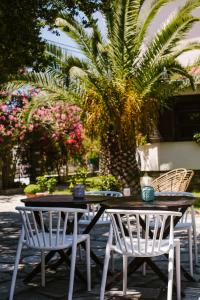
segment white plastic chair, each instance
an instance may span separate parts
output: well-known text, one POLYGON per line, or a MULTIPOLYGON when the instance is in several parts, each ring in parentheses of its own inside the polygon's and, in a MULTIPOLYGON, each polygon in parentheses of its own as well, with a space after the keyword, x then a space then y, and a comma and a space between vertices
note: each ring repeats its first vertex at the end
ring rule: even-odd
POLYGON ((72 299, 74 281, 74 277, 76 258, 77 244, 86 241, 86 245, 87 277, 88 291, 91 291, 91 282, 90 259, 90 236, 87 234, 77 234, 77 217, 78 213, 84 213, 87 211, 83 209, 67 208, 60 208, 38 207, 30 208, 32 207, 16 207, 20 214, 22 219, 22 230, 18 245, 16 257, 12 279, 9 300, 13 299, 17 273, 21 252, 23 245, 26 245, 27 247, 41 251, 41 283, 44 288, 45 284, 45 251, 66 249, 72 247, 71 264, 68 296, 68 300, 72 299), (73 234, 66 234, 67 229, 72 216, 73 216, 73 234))
POLYGON ((158 211, 142 210, 144 211, 136 210, 107 210, 111 217, 111 223, 109 237, 106 248, 100 295, 100 300, 104 300, 105 287, 109 261, 111 252, 114 251, 123 256, 123 295, 125 295, 127 290, 127 257, 152 257, 162 255, 166 253, 169 255, 168 270, 168 285, 167 300, 172 300, 173 277, 174 259, 174 247, 176 250, 176 274, 177 296, 177 300, 181 299, 180 263, 180 242, 178 239, 174 239, 174 217, 181 217, 181 213, 170 211, 158 211), (165 226, 167 221, 170 221, 170 231, 168 239, 164 239, 163 236, 165 230, 165 226), (140 217, 146 222, 145 235, 143 235, 143 230, 140 224, 140 217), (155 219, 154 228, 150 227, 150 220, 155 219), (133 219, 135 219, 135 226, 132 226, 133 219), (152 233, 152 238, 149 234, 150 230, 152 233), (114 243, 113 240, 113 233, 114 235, 114 243))
MULTIPOLYGON (((198 264, 198 258, 197 237, 196 227, 195 216, 195 211, 193 206, 189 207, 178 223, 175 227, 174 230, 176 232, 181 232, 186 231, 188 236, 189 259, 190 271, 191 276, 193 276, 193 256, 192 245, 194 241, 194 250, 195 264, 198 264)), ((155 195, 160 196, 179 196, 190 197, 195 198, 195 195, 191 193, 187 192, 156 192, 155 195)))
MULTIPOLYGON (((154 180, 151 184, 154 188, 157 193, 156 194, 160 196, 187 196, 195 198, 195 196, 191 193, 186 192, 189 185, 194 174, 193 170, 181 168, 175 169, 167 172, 154 180)), ((196 228, 195 215, 195 211, 193 206, 186 212, 185 216, 182 217, 181 222, 178 223, 175 228, 175 231, 180 232, 186 231, 188 236, 189 255, 190 273, 193 277, 193 268, 192 237, 193 235, 195 264, 198 264, 198 260, 197 237, 196 228)))
MULTIPOLYGON (((79 221, 79 224, 82 225, 88 225, 94 217, 99 209, 100 205, 98 204, 89 204, 91 205, 87 205, 87 213, 85 213, 79 221)), ((121 197, 124 195, 120 192, 112 191, 92 191, 90 192, 85 192, 85 195, 89 195, 104 196, 121 197)), ((103 225, 110 224, 110 216, 105 212, 104 212, 99 219, 96 224, 99 225, 103 225)))

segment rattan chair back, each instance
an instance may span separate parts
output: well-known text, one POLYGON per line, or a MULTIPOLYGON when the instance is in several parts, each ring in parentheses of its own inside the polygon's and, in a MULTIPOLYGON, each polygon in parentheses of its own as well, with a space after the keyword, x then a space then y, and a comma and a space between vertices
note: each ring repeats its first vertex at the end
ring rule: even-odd
POLYGON ((152 181, 151 185, 152 185, 155 191, 160 192, 178 192, 183 191, 182 189, 186 186, 187 170, 183 168, 179 168, 170 171, 164 174, 152 181))

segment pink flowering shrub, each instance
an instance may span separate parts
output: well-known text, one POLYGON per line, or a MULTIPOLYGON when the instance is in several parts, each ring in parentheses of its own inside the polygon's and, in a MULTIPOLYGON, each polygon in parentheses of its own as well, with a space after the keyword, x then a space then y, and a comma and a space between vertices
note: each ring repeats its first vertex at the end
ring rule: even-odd
POLYGON ((31 116, 30 120, 26 122, 28 109, 30 108, 30 104, 24 95, 21 100, 21 108, 9 105, 5 103, 0 104, 0 150, 4 152, 7 148, 11 149, 15 146, 17 146, 17 154, 21 161, 21 163, 27 167, 26 171, 30 175, 32 180, 34 180, 36 176, 45 174, 56 169, 59 175, 61 166, 66 165, 70 158, 77 159, 81 158, 83 149, 82 145, 83 131, 82 125, 80 119, 80 110, 77 106, 68 104, 61 101, 54 104, 41 107, 35 110, 31 116))
POLYGON ((9 149, 13 147, 16 143, 18 139, 18 135, 19 119, 18 117, 19 113, 19 108, 10 109, 5 103, 1 104, 0 105, 0 150, 2 151, 6 151, 6 149, 9 149))

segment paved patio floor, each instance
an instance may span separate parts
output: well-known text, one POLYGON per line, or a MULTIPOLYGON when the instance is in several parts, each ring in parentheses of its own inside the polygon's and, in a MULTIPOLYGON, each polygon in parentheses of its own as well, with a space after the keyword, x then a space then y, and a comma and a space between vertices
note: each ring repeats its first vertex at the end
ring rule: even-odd
MULTIPOLYGON (((27 285, 22 282, 25 277, 40 260, 40 254, 28 249, 24 248, 18 274, 14 300, 47 300, 66 299, 68 285, 69 269, 64 265, 60 266, 57 270, 49 269, 46 272, 46 288, 40 287, 40 275, 37 276, 27 285)), ((0 196, 0 300, 4 300, 8 299, 8 294, 15 257, 18 238, 19 237, 20 221, 19 216, 14 209, 16 205, 20 204, 20 199, 25 196, 18 195, 13 196, 0 196)), ((122 282, 118 282, 105 296, 105 300, 110 299, 133 299, 131 300, 142 299, 154 300, 157 299, 162 300, 166 299, 166 289, 165 285, 152 270, 147 269, 147 275, 143 277, 140 269, 128 278, 128 292, 126 297, 123 297, 121 292, 122 288, 122 282)), ((92 291, 88 293, 84 284, 76 277, 74 288, 74 299, 79 300, 94 300, 99 299, 99 293, 101 278, 101 273, 92 261, 92 291)), ((195 266, 195 282, 189 282, 182 275, 182 290, 185 294, 184 300, 200 300, 200 264, 195 266)), ((108 233, 108 228, 107 226, 95 229, 91 235, 91 247, 103 261, 108 233)), ((188 269, 187 237, 182 233, 181 240, 181 263, 188 269)), ((77 265, 81 272, 86 273, 84 253, 82 253, 82 260, 78 252, 77 259, 77 265)), ((156 260, 165 272, 167 272, 167 261, 163 258, 156 260)), ((120 257, 115 257, 115 266, 116 270, 120 270, 121 266, 121 261, 120 257)), ((200 237, 200 215, 197 213, 197 232, 200 237)), ((176 299, 175 294, 173 299, 176 299)))

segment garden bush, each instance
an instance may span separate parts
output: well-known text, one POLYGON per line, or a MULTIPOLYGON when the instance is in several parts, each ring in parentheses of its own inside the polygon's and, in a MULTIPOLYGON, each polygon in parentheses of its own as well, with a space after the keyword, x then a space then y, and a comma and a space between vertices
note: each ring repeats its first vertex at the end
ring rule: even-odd
POLYGON ((55 191, 56 183, 57 185, 57 180, 54 178, 49 178, 45 176, 38 176, 36 179, 36 183, 39 187, 40 188, 40 192, 42 192, 49 191, 47 192, 51 193, 55 191))
POLYGON ((100 190, 109 190, 120 191, 121 187, 119 180, 115 178, 115 177, 111 175, 106 175, 108 176, 100 176, 100 184, 99 186, 100 190))
POLYGON ((40 187, 36 184, 31 184, 27 185, 24 189, 24 193, 27 194, 35 194, 39 192, 40 192, 40 187))
POLYGON ((97 176, 87 180, 87 189, 90 190, 90 189, 95 190, 109 190, 120 191, 122 187, 118 179, 111 175, 108 175, 104 176, 97 176))

